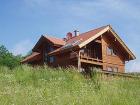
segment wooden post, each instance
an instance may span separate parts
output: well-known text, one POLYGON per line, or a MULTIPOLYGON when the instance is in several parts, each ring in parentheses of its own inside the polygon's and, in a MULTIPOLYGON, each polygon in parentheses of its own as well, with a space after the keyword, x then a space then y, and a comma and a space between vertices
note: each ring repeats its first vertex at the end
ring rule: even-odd
POLYGON ((79 73, 81 69, 81 65, 80 56, 80 51, 79 49, 78 58, 78 69, 79 73))
POLYGON ((102 51, 101 49, 102 53, 102 58, 101 56, 103 63, 102 69, 105 70, 106 69, 106 65, 104 63, 104 58, 105 54, 103 54, 107 52, 104 51, 104 44, 103 35, 101 35, 101 47, 102 51))
POLYGON ((44 65, 45 63, 45 53, 46 49, 45 48, 45 44, 43 44, 43 58, 42 61, 44 65))

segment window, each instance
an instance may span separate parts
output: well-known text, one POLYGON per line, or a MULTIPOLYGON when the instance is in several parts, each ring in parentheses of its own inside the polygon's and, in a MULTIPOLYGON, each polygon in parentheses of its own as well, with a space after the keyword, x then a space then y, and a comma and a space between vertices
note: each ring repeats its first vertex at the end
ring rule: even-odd
MULTIPOLYGON (((52 57, 49 57, 49 62, 52 63, 54 62, 54 56, 50 56, 52 57)), ((52 48, 51 46, 49 49, 50 52, 54 50, 53 46, 52 48)))
POLYGON ((47 56, 49 55, 47 54, 55 49, 50 45, 47 45, 46 48, 44 56, 45 56, 44 61, 47 65, 48 62, 53 63, 54 61, 54 57, 53 56, 51 57, 47 56))
POLYGON ((118 72, 118 67, 114 67, 113 71, 116 72, 118 72))
POLYGON ((50 47, 49 52, 50 50, 50 52, 54 50, 53 47, 50 47))
POLYGON ((53 56, 49 57, 50 59, 50 63, 53 63, 55 59, 54 58, 53 56))
POLYGON ((107 67, 107 71, 112 72, 113 71, 112 67, 107 67))
POLYGON ((112 67, 108 66, 107 69, 107 71, 112 72, 118 72, 118 67, 112 67))
POLYGON ((107 55, 111 55, 116 56, 116 51, 111 47, 107 47, 107 55))
POLYGON ((112 49, 109 47, 107 47, 107 53, 108 55, 112 55, 112 49))
POLYGON ((45 54, 44 62, 47 63, 48 57, 48 55, 46 51, 45 54))
POLYGON ((116 52, 113 48, 112 53, 113 54, 111 55, 116 56, 116 52))

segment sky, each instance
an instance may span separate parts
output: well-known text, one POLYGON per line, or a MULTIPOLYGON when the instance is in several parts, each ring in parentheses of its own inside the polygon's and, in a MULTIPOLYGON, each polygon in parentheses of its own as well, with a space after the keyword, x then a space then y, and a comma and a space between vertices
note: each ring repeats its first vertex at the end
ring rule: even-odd
POLYGON ((0 0, 0 43, 6 46, 10 51, 16 55, 19 54, 25 55, 29 51, 30 51, 42 34, 45 34, 61 38, 65 37, 67 32, 73 32, 73 30, 78 29, 82 33, 90 30, 95 28, 110 24, 130 49, 135 55, 137 59, 133 61, 131 61, 126 64, 126 68, 127 72, 140 72, 140 26, 139 28, 140 22, 140 0, 0 0))

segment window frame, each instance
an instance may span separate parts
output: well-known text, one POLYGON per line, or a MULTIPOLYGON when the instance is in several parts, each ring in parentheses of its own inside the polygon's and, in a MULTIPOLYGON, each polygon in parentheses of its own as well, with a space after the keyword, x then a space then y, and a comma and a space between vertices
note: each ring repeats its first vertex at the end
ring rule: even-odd
POLYGON ((50 56, 49 59, 49 63, 54 63, 55 61, 55 57, 54 56, 50 56))
POLYGON ((107 66, 107 71, 109 72, 113 72, 118 73, 119 72, 119 68, 116 66, 107 66), (110 70, 109 71, 109 69, 110 69, 110 70), (116 70, 115 71, 115 69, 116 69, 116 70))
POLYGON ((109 66, 107 66, 107 71, 109 72, 113 72, 113 67, 109 66), (109 70, 110 67, 111 70, 109 70))
POLYGON ((49 44, 45 46, 44 61, 47 64, 47 63, 52 63, 55 62, 55 59, 54 56, 52 56, 50 57, 50 56, 48 56, 48 53, 52 51, 55 49, 53 47, 51 44, 49 44), (53 58, 52 58, 53 57, 53 58))
POLYGON ((112 50, 110 46, 107 46, 107 52, 106 50, 107 55, 112 55, 112 50))
POLYGON ((113 47, 109 46, 107 46, 106 51, 107 55, 110 56, 117 56, 117 54, 113 47))
POLYGON ((113 71, 117 73, 119 70, 119 68, 118 67, 113 67, 113 71), (117 71, 115 71, 115 68, 116 68, 117 71))

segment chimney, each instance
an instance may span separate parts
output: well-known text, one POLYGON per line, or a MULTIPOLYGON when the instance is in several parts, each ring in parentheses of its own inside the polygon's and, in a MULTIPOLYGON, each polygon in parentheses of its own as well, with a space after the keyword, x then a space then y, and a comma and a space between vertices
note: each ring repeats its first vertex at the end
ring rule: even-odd
POLYGON ((64 40, 66 43, 67 39, 68 38, 63 38, 63 42, 64 40))
POLYGON ((68 32, 66 36, 67 40, 68 40, 72 38, 72 33, 70 32, 68 32))
POLYGON ((77 30, 74 31, 75 35, 75 36, 79 36, 79 31, 77 30))

